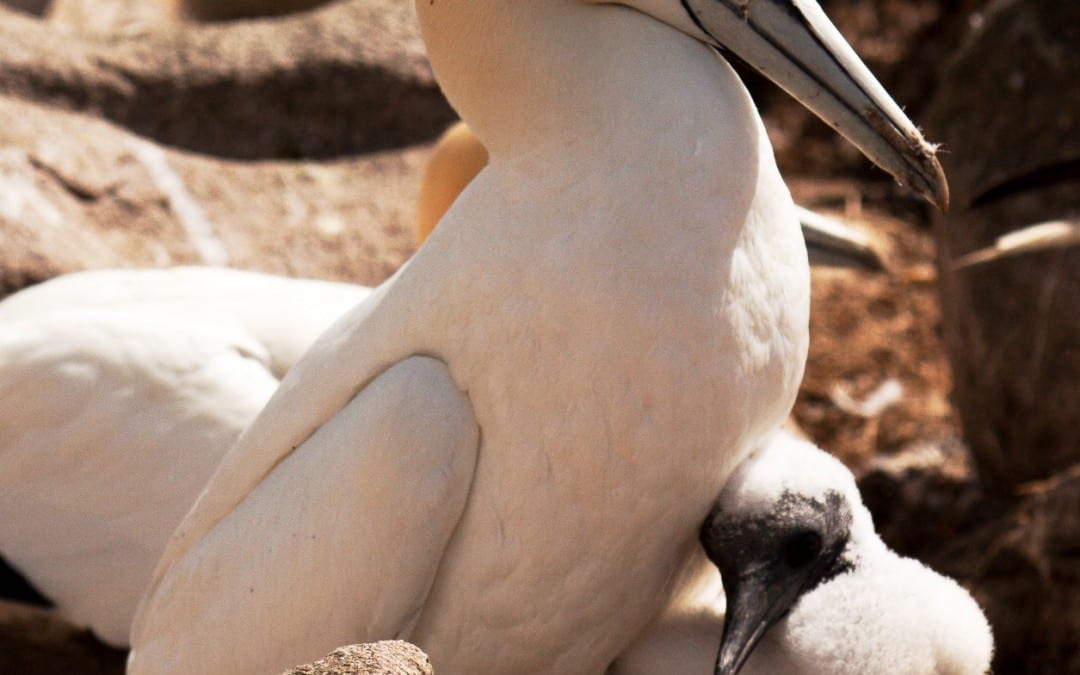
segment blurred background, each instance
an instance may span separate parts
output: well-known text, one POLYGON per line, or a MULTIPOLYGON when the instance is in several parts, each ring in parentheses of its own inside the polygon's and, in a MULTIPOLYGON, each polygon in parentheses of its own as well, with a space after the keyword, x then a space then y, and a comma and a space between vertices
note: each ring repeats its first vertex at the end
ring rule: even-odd
MULTIPOLYGON (((779 163, 797 202, 862 229, 882 254, 885 272, 814 269, 810 362, 793 417, 803 432, 851 466, 888 544, 961 581, 984 606, 997 640, 996 673, 1080 673, 1080 253, 1075 247, 1080 191, 1080 3, 1057 0, 824 0, 822 5, 855 49, 932 141, 940 142, 953 196, 949 214, 937 213, 876 168, 798 104, 754 74, 741 71, 766 120, 779 163), (1049 220, 1073 229, 1065 244, 959 267, 960 258, 1016 230, 1049 220)), ((212 264, 281 274, 377 284, 415 251, 415 202, 421 173, 435 140, 456 118, 434 83, 407 0, 0 0, 0 297, 60 274, 87 268, 212 264)), ((0 605, 0 672, 121 672, 123 655, 102 647, 88 635, 6 602, 0 605)))

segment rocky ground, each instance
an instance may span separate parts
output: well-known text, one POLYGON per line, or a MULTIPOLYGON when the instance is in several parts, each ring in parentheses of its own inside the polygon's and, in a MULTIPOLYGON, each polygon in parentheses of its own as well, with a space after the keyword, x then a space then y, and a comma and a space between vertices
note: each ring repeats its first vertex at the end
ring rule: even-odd
MULTIPOLYGON (((453 117, 436 89, 404 2, 357 1, 334 4, 306 15, 222 26, 176 26, 115 12, 112 24, 85 26, 0 10, 0 296, 64 272, 93 267, 222 264, 289 275, 378 283, 412 254, 413 201, 431 140, 453 117)), ((1056 471, 1002 491, 980 483, 981 464, 972 457, 955 400, 942 306, 934 225, 942 220, 789 99, 753 75, 747 75, 797 202, 865 228, 885 253, 886 273, 814 270, 810 361, 793 417, 812 438, 853 467, 884 534, 893 546, 961 579, 988 609, 999 644, 995 673, 1080 672, 1080 559, 1080 473, 1061 462, 1056 471)), ((858 51, 917 121, 938 91, 948 61, 994 9, 987 0, 834 0, 822 3, 858 51)), ((120 672, 122 657, 41 614, 0 604, 0 672, 120 672)))

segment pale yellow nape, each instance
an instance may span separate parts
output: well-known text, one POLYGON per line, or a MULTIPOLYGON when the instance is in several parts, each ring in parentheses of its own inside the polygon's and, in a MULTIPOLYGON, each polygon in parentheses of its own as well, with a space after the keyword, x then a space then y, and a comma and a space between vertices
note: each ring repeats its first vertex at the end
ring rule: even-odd
POLYGON ((464 122, 459 121, 450 127, 438 141, 425 168, 418 196, 415 234, 417 246, 422 244, 433 230, 438 222, 463 190, 486 165, 489 158, 487 150, 464 122))

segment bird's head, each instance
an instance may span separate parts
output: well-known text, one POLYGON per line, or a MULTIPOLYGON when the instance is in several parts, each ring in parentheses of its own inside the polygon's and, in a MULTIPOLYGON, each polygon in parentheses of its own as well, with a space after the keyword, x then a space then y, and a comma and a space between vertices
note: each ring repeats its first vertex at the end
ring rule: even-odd
MULTIPOLYGON (((615 22, 613 12, 629 8, 727 54, 732 54, 780 86, 856 146, 872 161, 943 209, 948 205, 948 185, 932 146, 869 71, 814 0, 532 0, 526 3, 515 0, 417 0, 416 6, 431 62, 450 99, 492 150, 497 148, 486 134, 488 124, 478 112, 484 107, 507 106, 506 115, 524 115, 537 107, 524 88, 529 87, 545 93, 539 100, 558 99, 564 82, 570 82, 586 61, 606 58, 595 36, 615 22), (520 108, 511 107, 514 99, 524 100, 520 108)), ((576 86, 590 86, 587 78, 576 86)))
POLYGON ((724 630, 716 665, 716 675, 733 675, 739 672, 759 644, 766 645, 754 657, 752 672, 846 675, 901 672, 917 675, 948 673, 979 675, 987 670, 993 646, 986 620, 969 594, 952 581, 911 560, 898 557, 877 536, 850 472, 837 460, 812 445, 778 431, 734 472, 702 527, 701 540, 708 556, 719 568, 728 602, 724 630))

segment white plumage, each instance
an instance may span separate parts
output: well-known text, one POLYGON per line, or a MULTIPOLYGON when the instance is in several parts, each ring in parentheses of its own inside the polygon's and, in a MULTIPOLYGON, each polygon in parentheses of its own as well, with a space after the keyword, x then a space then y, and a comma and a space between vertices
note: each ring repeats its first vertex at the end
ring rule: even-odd
MULTIPOLYGON (((810 444, 779 431, 738 468, 719 499, 716 513, 747 526, 764 513, 786 518, 794 530, 812 531, 821 524, 786 506, 785 501, 791 494, 823 503, 829 490, 840 495, 852 519, 839 559, 842 572, 797 595, 789 613, 771 626, 739 672, 746 675, 980 675, 988 672, 994 644, 988 624, 979 607, 963 588, 914 560, 898 556, 881 542, 863 505, 852 475, 839 461, 810 444)), ((712 672, 724 623, 725 596, 718 570, 701 555, 690 568, 685 586, 665 612, 610 668, 607 675, 669 675, 712 672)), ((771 552, 762 549, 757 557, 768 563, 771 552)))
MULTIPOLYGON (((430 234, 437 223, 468 184, 487 164, 488 156, 486 149, 464 123, 459 121, 449 127, 436 144, 423 174, 419 194, 414 232, 416 242, 419 246, 430 234)), ((799 221, 808 249, 808 257, 811 265, 829 265, 860 268, 868 270, 882 270, 882 263, 872 244, 864 234, 842 223, 797 205, 799 221)))
POLYGON ((370 291, 362 286, 290 279, 214 268, 179 268, 171 270, 116 270, 76 273, 30 288, 0 302, 0 515, 0 552, 57 606, 59 613, 78 625, 86 625, 112 645, 125 646, 135 609, 168 538, 228 448, 271 395, 285 371, 327 326, 370 291))
POLYGON ((223 461, 168 546, 133 626, 131 673, 262 673, 314 658, 340 644, 391 636, 411 638, 429 653, 442 673, 600 673, 668 602, 673 576, 696 545, 696 527, 733 468, 790 409, 807 350, 808 279, 806 255, 794 211, 754 108, 732 70, 705 45, 710 28, 751 63, 776 61, 768 41, 739 42, 742 32, 778 29, 805 57, 800 68, 827 70, 818 78, 769 69, 848 133, 879 161, 940 199, 944 191, 922 139, 867 73, 857 70, 829 34, 817 42, 804 37, 824 20, 812 12, 808 23, 758 2, 723 17, 671 0, 642 0, 626 7, 586 2, 416 3, 432 63, 451 100, 491 151, 491 164, 473 181, 414 258, 314 343, 223 461), (882 135, 885 119, 901 131, 882 135))
MULTIPOLYGON (((125 646, 137 601, 168 538, 230 446, 265 403, 281 377, 322 330, 368 293, 370 288, 208 268, 177 268, 170 270, 105 270, 71 274, 24 291, 0 302, 0 360, 0 485, 6 486, 6 499, 0 495, 0 513, 10 514, 0 529, 0 553, 12 559, 70 622, 86 626, 113 646, 125 646), (54 495, 68 495, 61 505, 54 495)), ((862 266, 865 257, 856 240, 842 232, 823 243, 831 262, 862 266)), ((435 176, 433 187, 453 190, 462 186, 435 176)))

